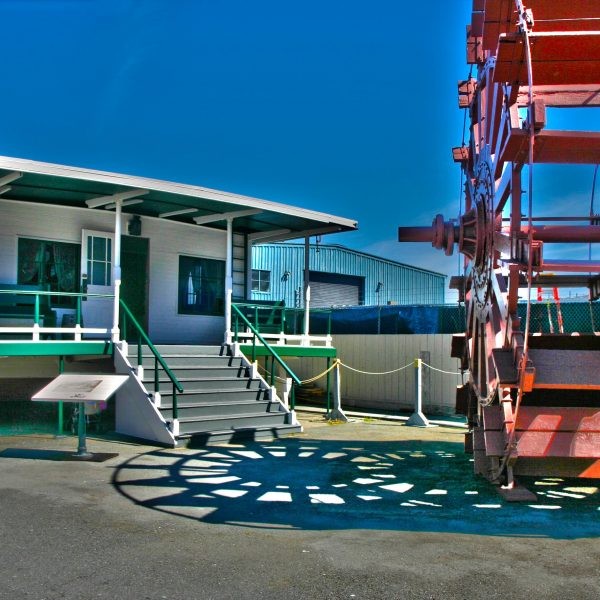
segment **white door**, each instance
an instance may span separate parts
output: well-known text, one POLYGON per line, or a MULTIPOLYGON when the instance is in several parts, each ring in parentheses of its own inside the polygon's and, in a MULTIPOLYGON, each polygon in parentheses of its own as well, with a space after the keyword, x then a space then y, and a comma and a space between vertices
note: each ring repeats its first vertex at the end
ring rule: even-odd
MULTIPOLYGON (((82 241, 81 264, 82 282, 87 285, 87 294, 114 294, 113 270, 114 250, 114 233, 82 229, 82 241)), ((113 313, 114 301, 113 297, 101 298, 96 298, 88 296, 86 300, 82 302, 82 309, 83 327, 88 328, 104 328, 110 332, 113 322, 113 313)), ((107 334, 95 334, 85 337, 107 337, 107 334)))

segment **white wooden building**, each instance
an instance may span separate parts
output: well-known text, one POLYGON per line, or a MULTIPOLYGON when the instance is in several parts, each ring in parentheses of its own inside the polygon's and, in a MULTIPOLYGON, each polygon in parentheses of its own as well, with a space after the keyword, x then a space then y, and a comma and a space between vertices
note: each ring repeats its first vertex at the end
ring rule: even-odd
MULTIPOLYGON (((354 230, 358 226, 353 220, 292 206, 195 186, 0 156, 0 290, 5 289, 0 298, 0 356, 91 354, 93 340, 109 342, 127 357, 126 335, 120 330, 124 301, 153 344, 205 345, 232 343, 232 302, 250 299, 251 277, 250 253, 253 243, 301 238, 308 244, 309 236, 354 230), (38 290, 55 292, 45 296, 38 290)), ((148 438, 148 432, 121 421, 121 431, 148 438)), ((164 418, 172 437, 177 435, 176 415, 164 418)), ((11 375, 0 364, 0 380, 11 375)), ((147 390, 147 397, 156 404, 154 394, 147 390)))

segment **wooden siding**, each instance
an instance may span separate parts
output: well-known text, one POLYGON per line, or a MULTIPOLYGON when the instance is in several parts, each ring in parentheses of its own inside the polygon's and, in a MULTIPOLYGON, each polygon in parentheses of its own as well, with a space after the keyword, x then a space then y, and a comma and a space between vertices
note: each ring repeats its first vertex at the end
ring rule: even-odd
MULTIPOLYGON (((223 341, 224 317, 192 315, 181 315, 177 314, 178 258, 180 254, 224 260, 226 256, 226 233, 213 229, 142 217, 142 237, 150 238, 149 247, 149 334, 154 343, 215 343, 223 341)), ((110 211, 62 207, 40 204, 0 200, 0 282, 13 283, 17 282, 17 240, 20 236, 68 242, 81 243, 81 230, 86 229, 114 232, 114 212, 110 211)), ((123 232, 127 231, 127 222, 132 216, 125 214, 122 222, 123 232)))

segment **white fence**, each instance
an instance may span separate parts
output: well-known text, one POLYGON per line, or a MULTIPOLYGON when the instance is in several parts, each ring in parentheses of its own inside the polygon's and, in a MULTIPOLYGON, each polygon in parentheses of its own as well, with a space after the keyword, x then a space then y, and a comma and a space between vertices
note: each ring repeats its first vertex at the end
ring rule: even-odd
MULTIPOLYGON (((420 358, 429 366, 423 366, 423 412, 427 415, 450 415, 455 413, 455 386, 462 384, 458 359, 450 357, 451 335, 436 334, 432 335, 333 335, 333 346, 337 348, 338 357, 344 365, 369 373, 396 372, 384 375, 373 375, 361 373, 342 367, 341 374, 341 387, 342 409, 366 409, 392 411, 410 411, 414 409, 415 393, 415 359, 420 358), (409 364, 407 368, 397 371, 401 367, 409 364)), ((290 365, 303 381, 323 371, 325 367, 325 359, 301 359, 290 365)), ((316 383, 324 388, 326 384, 324 377, 316 383)))

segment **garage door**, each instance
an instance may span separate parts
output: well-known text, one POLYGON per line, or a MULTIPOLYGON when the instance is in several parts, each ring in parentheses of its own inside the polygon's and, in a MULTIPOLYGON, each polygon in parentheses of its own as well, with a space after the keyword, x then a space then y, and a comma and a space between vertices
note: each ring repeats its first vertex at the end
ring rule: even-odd
POLYGON ((345 305, 358 305, 362 303, 362 291, 364 287, 364 279, 360 277, 317 272, 310 272, 311 300, 311 307, 327 307, 345 305))

